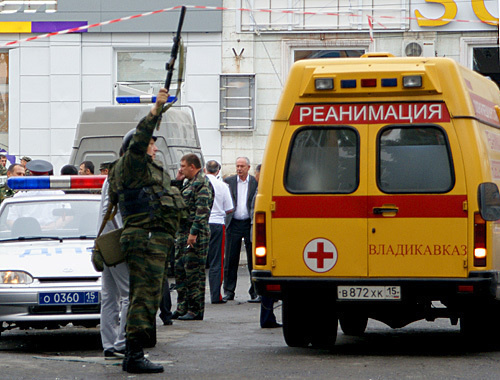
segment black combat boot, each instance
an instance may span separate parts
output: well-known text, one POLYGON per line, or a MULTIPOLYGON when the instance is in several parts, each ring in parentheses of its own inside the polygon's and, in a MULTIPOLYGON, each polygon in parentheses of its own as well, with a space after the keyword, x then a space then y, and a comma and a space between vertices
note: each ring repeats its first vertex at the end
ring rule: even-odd
POLYGON ((123 361, 122 368, 125 371, 129 373, 160 373, 164 371, 164 367, 162 365, 153 363, 146 358, 144 356, 143 350, 140 344, 136 341, 128 341, 127 339, 126 346, 127 344, 125 357, 123 361))

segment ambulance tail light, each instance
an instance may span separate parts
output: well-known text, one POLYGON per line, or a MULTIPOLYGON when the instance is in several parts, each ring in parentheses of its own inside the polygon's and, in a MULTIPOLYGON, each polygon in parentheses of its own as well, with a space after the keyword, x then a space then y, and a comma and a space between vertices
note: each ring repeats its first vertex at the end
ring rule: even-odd
POLYGON ((487 254, 486 243, 486 221, 481 217, 479 213, 475 213, 474 216, 474 267, 485 267, 486 265, 487 254))
POLYGON ((265 212, 256 212, 254 221, 255 235, 255 265, 266 265, 267 261, 266 231, 266 216, 265 212))
POLYGON ((409 76, 403 76, 403 88, 418 88, 422 87, 422 76, 420 75, 411 75, 409 76))
POLYGON ((281 285, 279 284, 267 284, 266 286, 266 290, 270 292, 281 292, 281 285))

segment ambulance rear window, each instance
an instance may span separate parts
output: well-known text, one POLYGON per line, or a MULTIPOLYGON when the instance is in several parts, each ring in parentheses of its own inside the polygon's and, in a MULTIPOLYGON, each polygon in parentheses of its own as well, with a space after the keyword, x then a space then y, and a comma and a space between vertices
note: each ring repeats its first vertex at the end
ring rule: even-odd
POLYGON ((377 178, 380 189, 387 193, 442 193, 450 191, 454 184, 454 175, 452 161, 448 141, 444 131, 437 127, 429 127, 414 126, 410 127, 392 127, 384 129, 379 136, 378 145, 378 171, 377 178))
POLYGON ((295 133, 288 156, 285 178, 285 188, 292 193, 350 193, 355 191, 358 185, 359 169, 359 138, 357 132, 351 128, 304 128, 295 133))

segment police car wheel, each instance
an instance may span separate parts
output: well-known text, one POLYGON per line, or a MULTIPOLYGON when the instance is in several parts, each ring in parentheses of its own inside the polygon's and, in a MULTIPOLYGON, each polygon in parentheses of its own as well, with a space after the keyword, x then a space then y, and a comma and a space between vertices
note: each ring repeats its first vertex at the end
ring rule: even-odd
POLYGON ((310 342, 310 336, 306 327, 310 325, 309 321, 304 321, 303 305, 302 308, 297 301, 289 299, 283 299, 282 311, 283 331, 285 342, 290 347, 307 347, 310 342))
POLYGON ((347 314, 339 317, 340 326, 342 331, 345 335, 354 336, 358 336, 362 335, 365 331, 367 326, 368 318, 363 316, 359 316, 350 314, 347 314))

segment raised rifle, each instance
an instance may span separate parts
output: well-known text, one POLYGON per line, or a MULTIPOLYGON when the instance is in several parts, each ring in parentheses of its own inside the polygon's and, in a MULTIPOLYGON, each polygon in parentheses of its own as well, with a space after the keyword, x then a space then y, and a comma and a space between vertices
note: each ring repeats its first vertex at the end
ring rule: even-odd
POLYGON ((178 53, 181 39, 181 32, 183 24, 186 11, 186 7, 182 5, 176 34, 174 40, 169 61, 166 64, 167 75, 164 88, 169 89, 171 82, 173 74, 175 62, 177 58, 178 53))

